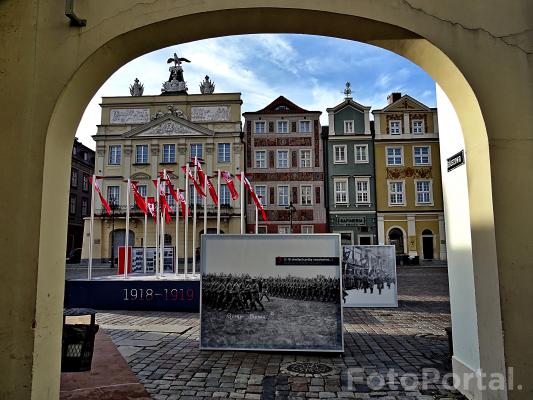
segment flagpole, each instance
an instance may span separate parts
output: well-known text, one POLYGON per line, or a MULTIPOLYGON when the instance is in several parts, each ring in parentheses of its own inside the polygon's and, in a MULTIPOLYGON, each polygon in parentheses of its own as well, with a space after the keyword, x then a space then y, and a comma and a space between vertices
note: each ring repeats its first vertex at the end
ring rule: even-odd
POLYGON ((208 186, 207 188, 208 182, 208 177, 207 173, 204 173, 204 190, 205 194, 204 205, 204 225, 203 234, 206 234, 207 232, 207 213, 208 193, 208 186))
POLYGON ((89 242, 89 251, 88 274, 88 280, 92 280, 92 272, 93 250, 93 231, 94 219, 95 197, 95 193, 96 175, 93 174, 92 179, 91 207, 90 219, 89 234, 90 239, 89 242))
POLYGON ((128 256, 129 252, 129 230, 130 208, 130 190, 131 178, 128 178, 127 182, 126 195, 126 228, 125 226, 126 233, 125 238, 124 273, 124 279, 127 279, 129 262, 128 256))
MULTIPOLYGON (((176 251, 175 258, 175 275, 177 276, 179 272, 179 213, 179 206, 178 202, 175 202, 175 253, 176 251)), ((175 187, 178 191, 179 194, 179 187, 175 187)), ((179 182, 178 180, 178 184, 179 186, 179 182)))
POLYGON ((160 184, 160 180, 159 175, 156 180, 156 230, 155 253, 155 257, 154 272, 157 278, 159 276, 158 272, 159 268, 159 241, 160 219, 160 213, 159 209, 160 207, 159 188, 160 184))
MULTIPOLYGON (((166 211, 166 207, 165 210, 161 209, 161 223, 160 246, 159 270, 160 276, 163 276, 164 272, 164 249, 165 243, 164 239, 165 231, 165 226, 166 218, 165 218, 167 210, 166 211)), ((166 177, 166 169, 164 169, 163 172, 163 179, 167 178, 166 177)), ((158 187, 158 191, 160 192, 162 188, 158 187)))
POLYGON ((218 199, 217 210, 217 235, 220 234, 220 222, 221 202, 220 192, 221 188, 221 171, 219 168, 217 171, 217 193, 219 197, 218 199))
MULTIPOLYGON (((148 212, 145 213, 144 222, 144 227, 143 246, 143 274, 146 274, 146 254, 147 250, 146 246, 147 240, 147 220, 148 212)), ((147 192, 146 190, 145 197, 145 202, 146 206, 148 205, 147 196, 147 192)))
MULTIPOLYGON (((196 188, 194 188, 193 223, 193 237, 192 254, 193 258, 192 263, 192 271, 193 277, 196 273, 196 234, 197 212, 197 197, 198 193, 196 188)), ((195 165, 194 170, 194 180, 197 181, 197 156, 194 156, 194 163, 195 165)))
POLYGON ((245 232, 244 217, 244 197, 245 199, 244 192, 244 183, 245 175, 244 171, 241 171, 240 188, 240 200, 241 223, 241 227, 240 231, 242 236, 245 232))
POLYGON ((255 234, 258 234, 258 208, 256 204, 255 209, 255 234))
POLYGON ((185 194, 186 210, 185 215, 184 238, 184 273, 186 279, 188 272, 188 233, 189 211, 188 213, 189 207, 189 182, 188 182, 190 170, 189 168, 189 164, 187 161, 186 166, 185 189, 185 194))

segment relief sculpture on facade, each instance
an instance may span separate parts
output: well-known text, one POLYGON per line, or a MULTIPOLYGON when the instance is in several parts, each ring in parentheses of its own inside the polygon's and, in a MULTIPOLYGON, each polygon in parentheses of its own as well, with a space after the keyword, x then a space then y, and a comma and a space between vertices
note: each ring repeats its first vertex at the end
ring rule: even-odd
POLYGON ((230 117, 230 106, 200 106, 196 107, 192 107, 191 116, 191 120, 195 122, 206 122, 225 121, 229 121, 230 117))
POLYGON ((412 167, 407 167, 405 168, 387 168, 386 170, 387 174, 386 179, 399 179, 408 177, 411 178, 415 178, 426 179, 432 177, 432 167, 418 167, 420 168, 412 167))
POLYGON ((148 122, 150 119, 150 112, 148 108, 141 109, 139 108, 131 108, 127 109, 110 109, 110 124, 140 124, 148 122))

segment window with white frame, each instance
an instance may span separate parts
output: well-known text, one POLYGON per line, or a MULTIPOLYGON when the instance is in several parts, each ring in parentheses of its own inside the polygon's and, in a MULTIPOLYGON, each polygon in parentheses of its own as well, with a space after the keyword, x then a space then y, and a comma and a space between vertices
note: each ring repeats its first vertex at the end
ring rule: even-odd
POLYGON ((289 133, 289 122, 285 120, 279 120, 281 121, 277 121, 277 133, 289 133))
POLYGON ((300 151, 300 167, 303 168, 309 168, 313 165, 311 159, 312 155, 311 150, 305 149, 301 150, 300 151))
POLYGON ((303 121, 299 121, 299 132, 302 133, 310 133, 311 131, 311 121, 309 120, 301 120, 303 121))
POLYGON ((87 216, 89 212, 88 203, 88 199, 86 198, 82 198, 82 202, 81 207, 82 216, 87 216))
POLYGON ((349 134, 351 134, 355 132, 354 127, 354 121, 352 120, 345 120, 344 123, 344 133, 349 134))
POLYGON ((278 186, 277 190, 278 192, 278 205, 283 206, 288 206, 289 204, 289 186, 284 185, 282 186, 278 186))
POLYGON ((71 186, 73 187, 77 187, 78 185, 78 171, 76 170, 72 170, 71 173, 71 186))
POLYGON ((71 214, 75 214, 76 213, 77 199, 76 195, 70 195, 69 204, 69 211, 71 214))
POLYGON ((147 194, 147 185, 137 185, 138 193, 139 193, 141 197, 145 198, 147 194))
POLYGON ((355 145, 354 147, 355 159, 355 163, 367 163, 369 162, 368 157, 368 146, 369 145, 366 144, 362 145, 355 145))
POLYGON ((337 164, 343 163, 347 163, 347 146, 345 145, 334 145, 333 147, 334 159, 334 163, 337 164))
POLYGON ((83 174, 82 181, 82 190, 84 191, 88 191, 89 189, 89 176, 87 174, 83 174))
POLYGON ((203 149, 202 144, 191 144, 190 147, 191 151, 190 152, 191 159, 193 159, 195 156, 199 158, 203 158, 203 149))
POLYGON ((433 200, 432 199, 432 184, 431 180, 415 180, 416 192, 416 204, 431 204, 433 200))
POLYGON ((401 134, 401 121, 399 120, 392 120, 390 121, 389 122, 389 133, 395 135, 401 134))
POLYGON ((290 226, 278 226, 278 234, 290 234, 290 226))
POLYGON ((413 159, 414 165, 430 165, 431 163, 431 154, 430 147, 428 146, 413 146, 413 159))
POLYGON ((264 150, 256 150, 255 153, 255 168, 265 168, 267 167, 266 158, 266 151, 264 150))
POLYGON ((257 133, 266 133, 266 121, 255 121, 254 126, 254 132, 257 133))
POLYGON ((314 232, 314 226, 312 225, 302 225, 301 229, 301 233, 304 234, 313 234, 314 232))
POLYGON ((110 145, 109 148, 109 157, 108 164, 111 165, 120 165, 121 161, 121 146, 119 145, 110 145))
POLYGON ((170 207, 174 207, 175 203, 175 201, 170 191, 170 189, 167 184, 166 186, 165 184, 165 194, 166 200, 167 202, 170 207))
POLYGON ((412 133, 415 134, 423 134, 425 130, 424 123, 424 121, 422 120, 413 120, 412 123, 412 133))
POLYGON ((175 163, 176 161, 176 148, 175 144, 163 144, 163 153, 162 162, 165 163, 175 163))
POLYGON ((312 203, 312 185, 301 185, 300 188, 300 204, 305 205, 311 205, 312 203))
POLYGON ((221 184, 220 187, 219 200, 221 205, 230 205, 231 203, 231 198, 230 191, 227 185, 228 184, 221 184))
POLYGON ((348 178, 335 178, 334 181, 334 188, 335 204, 348 204, 348 178))
POLYGON ((225 163, 230 162, 230 154, 231 144, 229 143, 218 143, 217 148, 217 159, 219 163, 225 163))
POLYGON ((108 186, 107 189, 107 201, 110 205, 115 204, 117 205, 120 204, 120 187, 118 186, 108 186))
POLYGON ((386 148, 387 160, 387 165, 390 166, 399 165, 403 165, 403 147, 399 146, 400 147, 388 147, 386 148))
POLYGON ((370 183, 369 178, 355 178, 356 196, 356 203, 360 203, 364 204, 366 203, 370 203, 370 183))
POLYGON ((254 188, 256 194, 262 205, 266 205, 267 203, 267 187, 264 185, 255 185, 254 188))
POLYGON ((277 168, 289 168, 289 151, 287 150, 278 150, 277 153, 277 168))
POLYGON ((392 205, 404 205, 405 203, 404 188, 404 182, 402 181, 390 181, 388 182, 389 190, 389 204, 392 205))
POLYGON ((147 164, 148 162, 148 145, 136 145, 136 151, 135 162, 138 164, 147 164))

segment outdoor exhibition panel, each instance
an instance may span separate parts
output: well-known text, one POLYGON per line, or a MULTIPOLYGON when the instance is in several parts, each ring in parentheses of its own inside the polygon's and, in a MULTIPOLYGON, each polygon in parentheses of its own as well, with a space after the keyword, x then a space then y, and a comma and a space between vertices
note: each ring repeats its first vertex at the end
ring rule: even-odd
POLYGON ((340 261, 341 255, 340 236, 336 234, 318 234, 314 235, 203 235, 201 259, 202 289, 200 349, 244 350, 309 351, 343 352, 343 331, 340 281, 341 275, 340 261))
POLYGON ((343 299, 345 307, 398 307, 397 294, 397 288, 395 254, 395 246, 391 245, 344 245, 343 250, 342 270, 343 278, 343 299))

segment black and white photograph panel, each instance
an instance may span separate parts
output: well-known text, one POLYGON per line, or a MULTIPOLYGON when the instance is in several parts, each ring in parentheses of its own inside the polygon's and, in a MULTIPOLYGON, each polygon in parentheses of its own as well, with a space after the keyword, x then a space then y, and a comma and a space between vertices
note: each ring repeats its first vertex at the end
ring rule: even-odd
POLYGON ((395 247, 390 245, 356 246, 346 244, 343 248, 342 270, 343 278, 343 305, 346 307, 397 307, 397 288, 395 254, 395 247))
POLYGON ((340 240, 338 235, 204 235, 202 239, 202 292, 200 348, 208 349, 306 351, 343 351, 341 290, 340 285, 340 240))

